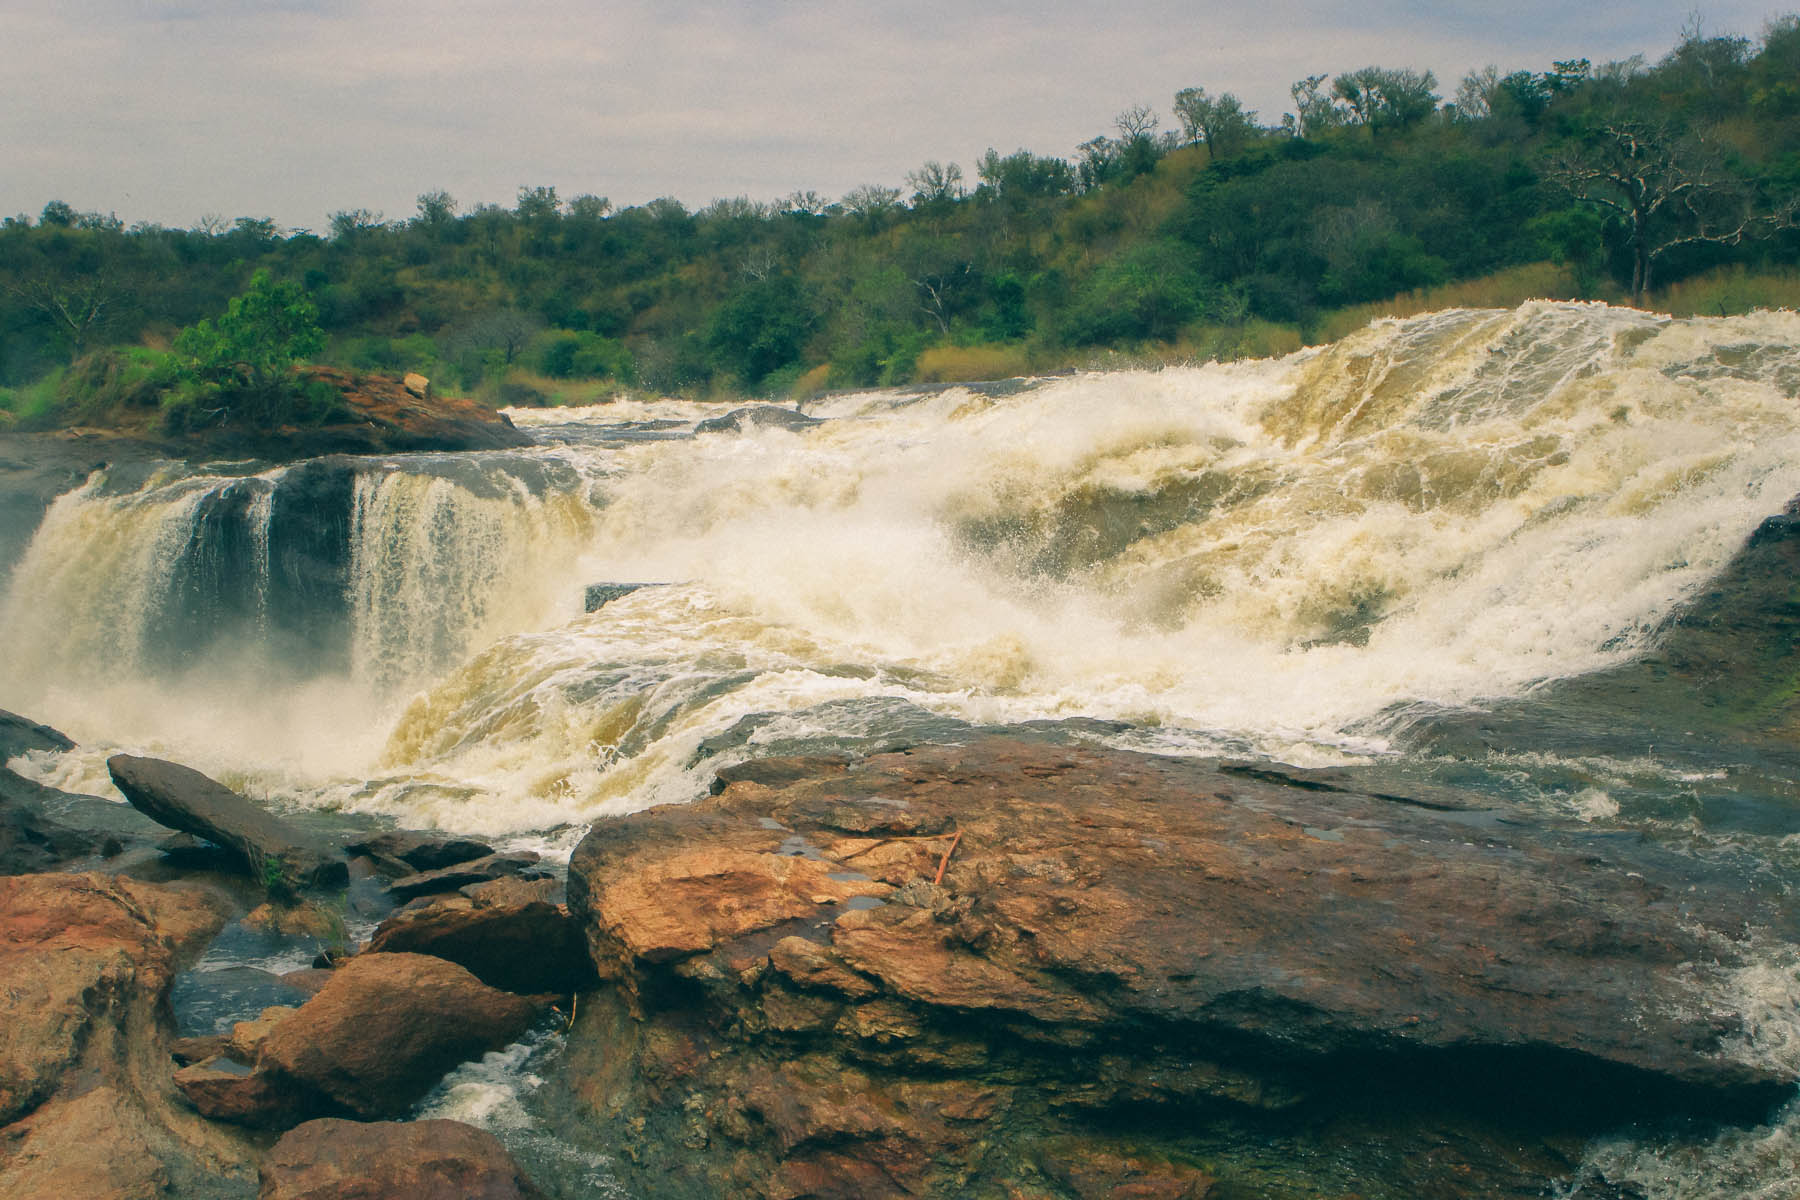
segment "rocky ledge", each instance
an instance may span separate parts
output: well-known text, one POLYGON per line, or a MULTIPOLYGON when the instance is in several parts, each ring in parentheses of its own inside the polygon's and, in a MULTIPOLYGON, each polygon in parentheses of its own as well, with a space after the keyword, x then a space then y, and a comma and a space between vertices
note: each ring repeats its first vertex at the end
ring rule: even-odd
POLYGON ((645 1195, 883 1196, 887 1195, 1202 1196, 1221 1178, 1260 1195, 1367 1189, 1374 1176, 1411 1195, 1534 1194, 1568 1168, 1584 1136, 1646 1116, 1754 1120, 1793 1094, 1794 1078, 1753 1054, 1726 987, 1748 913, 1709 910, 1655 853, 1582 834, 1522 828, 1451 796, 1369 795, 1331 777, 997 739, 865 758, 764 760, 724 773, 711 801, 648 811, 595 826, 572 860, 568 895, 601 977, 617 986, 583 1003, 564 1067, 574 1106, 638 1161, 645 1195), (1282 1192, 1230 1148, 1248 1140, 1310 1159, 1282 1192))

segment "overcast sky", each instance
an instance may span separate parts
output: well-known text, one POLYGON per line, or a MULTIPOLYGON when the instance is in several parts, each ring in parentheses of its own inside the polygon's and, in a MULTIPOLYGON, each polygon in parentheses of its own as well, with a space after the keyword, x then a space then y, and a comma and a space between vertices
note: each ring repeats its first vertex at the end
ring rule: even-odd
MULTIPOLYGON (((804 188, 834 198, 862 182, 895 185, 927 158, 971 165, 987 147, 1069 156, 1132 104, 1152 105, 1169 128, 1172 93, 1187 85, 1234 92, 1268 124, 1280 120, 1294 78, 1375 64, 1434 70, 1446 96, 1472 67, 1545 69, 1554 58, 1661 57, 1676 41, 1694 1, 1507 0, 1248 0, 1226 5, 1194 0, 905 0, 659 0, 0 0, 0 213, 37 213, 50 198, 135 221, 192 227, 204 215, 270 217, 285 227, 325 228, 330 212, 365 207, 397 220, 414 215, 419 192, 447 189, 465 211, 482 201, 512 205, 522 185, 607 196, 621 206, 671 194, 692 207, 735 194, 768 201, 804 188)), ((1756 34, 1780 8, 1755 0, 1716 0, 1699 6, 1706 33, 1756 34)))

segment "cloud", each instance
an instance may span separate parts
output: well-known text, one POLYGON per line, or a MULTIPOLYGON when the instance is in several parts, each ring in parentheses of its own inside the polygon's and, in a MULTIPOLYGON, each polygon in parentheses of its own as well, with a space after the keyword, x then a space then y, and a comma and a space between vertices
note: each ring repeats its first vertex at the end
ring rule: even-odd
MULTIPOLYGON (((1067 155, 1129 105, 1146 102, 1166 115, 1174 91, 1195 84, 1235 92, 1272 123, 1288 105, 1287 84, 1302 75, 1378 63, 1434 69, 1446 94, 1465 71, 1485 63, 1540 69, 1556 58, 1661 54, 1676 40, 1688 3, 1581 6, 1524 0, 1497 11, 1491 4, 1374 0, 1354 7, 1303 0, 1224 5, 1145 0, 966 3, 962 0, 753 0, 738 3, 626 0, 91 0, 85 3, 12 0, 0 18, 0 138, 10 161, 0 180, 0 211, 35 211, 52 197, 134 219, 189 225, 202 213, 271 215, 284 224, 320 227, 333 209, 364 207, 406 216, 418 192, 444 186, 464 202, 511 202, 519 185, 556 185, 565 196, 590 191, 628 204, 671 193, 693 206, 728 193, 770 198, 805 187, 834 196, 863 181, 895 184, 927 157, 968 164, 988 146, 1067 155)), ((1711 28, 1755 33, 1763 11, 1735 0, 1709 18, 1711 28)))

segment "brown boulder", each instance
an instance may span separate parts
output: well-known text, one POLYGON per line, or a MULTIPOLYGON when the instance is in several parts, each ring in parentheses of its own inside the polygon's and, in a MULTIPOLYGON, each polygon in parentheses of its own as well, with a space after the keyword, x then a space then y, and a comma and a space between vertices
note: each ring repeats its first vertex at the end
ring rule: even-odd
POLYGON ((401 1114, 453 1066, 518 1039, 546 1007, 546 1000, 519 996, 488 987, 456 964, 425 955, 388 953, 358 956, 337 969, 328 983, 301 1007, 257 1032, 259 1045, 252 1073, 232 1078, 218 1063, 187 1069, 177 1077, 193 1103, 210 1117, 283 1129, 309 1117, 346 1113, 369 1120, 401 1114))
POLYGON ((494 1135, 452 1120, 363 1123, 324 1118, 305 1123, 283 1135, 261 1164, 259 1200, 531 1200, 538 1195, 494 1135))
POLYGON ((565 907, 548 899, 559 889, 555 881, 503 879, 467 888, 467 894, 440 898, 425 906, 396 913, 381 925, 370 940, 368 953, 399 952, 431 955, 461 965, 491 987, 524 994, 570 993, 591 984, 593 972, 579 926, 571 920, 565 907))

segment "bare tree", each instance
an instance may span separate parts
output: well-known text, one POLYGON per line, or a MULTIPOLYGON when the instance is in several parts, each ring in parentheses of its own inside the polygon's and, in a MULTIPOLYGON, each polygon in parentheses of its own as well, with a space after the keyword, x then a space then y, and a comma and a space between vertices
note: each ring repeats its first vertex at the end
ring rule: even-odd
POLYGON ((99 271, 76 273, 65 278, 46 271, 33 274, 5 287, 6 292, 45 317, 68 348, 71 363, 79 359, 86 349, 92 336, 104 328, 123 292, 103 267, 99 271))
POLYGON ((1761 204, 1744 181, 1728 171, 1717 146, 1702 136, 1680 136, 1668 123, 1632 118, 1619 118, 1600 122, 1578 143, 1554 159, 1549 176, 1577 200, 1618 214, 1625 221, 1633 264, 1632 287, 1633 304, 1640 304, 1651 286, 1655 264, 1673 250, 1698 244, 1734 246, 1745 240, 1795 226, 1800 195, 1789 195, 1772 204, 1761 204))
POLYGON ((909 172, 906 178, 908 185, 914 189, 912 201, 915 205, 953 201, 961 198, 964 193, 964 179, 961 167, 955 163, 944 164, 934 160, 928 160, 917 171, 909 172))

